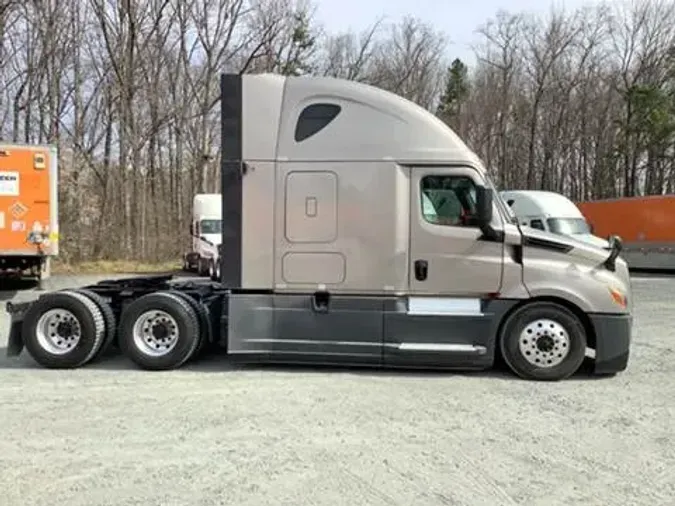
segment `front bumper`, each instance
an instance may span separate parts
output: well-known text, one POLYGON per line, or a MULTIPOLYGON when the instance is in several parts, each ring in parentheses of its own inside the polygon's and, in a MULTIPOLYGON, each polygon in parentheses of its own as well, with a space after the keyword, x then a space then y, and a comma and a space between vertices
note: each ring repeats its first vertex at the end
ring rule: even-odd
POLYGON ((631 314, 589 314, 594 331, 596 340, 594 373, 599 375, 612 374, 625 370, 628 364, 632 334, 633 318, 631 314))

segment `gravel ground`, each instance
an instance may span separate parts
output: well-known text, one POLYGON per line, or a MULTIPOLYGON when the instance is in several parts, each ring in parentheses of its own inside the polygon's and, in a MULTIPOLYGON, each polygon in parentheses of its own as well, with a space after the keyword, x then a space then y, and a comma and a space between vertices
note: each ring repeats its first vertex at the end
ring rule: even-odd
MULTIPOLYGON (((0 348, 0 411, 5 434, 0 440, 0 482, 3 505, 222 505, 471 505, 662 505, 675 503, 675 353, 670 331, 675 325, 675 279, 634 279, 636 333, 629 370, 613 378, 597 380, 582 376, 551 385, 520 381, 505 373, 471 374, 394 373, 296 368, 232 368, 216 357, 178 371, 155 373, 136 371, 118 356, 76 371, 48 371, 34 367, 28 357, 8 361, 0 348)), ((87 284, 99 279, 88 277, 50 279, 48 289, 87 284)), ((20 300, 36 296, 30 290, 17 293, 0 292, 0 299, 20 300)), ((2 313, 0 347, 6 345, 7 319, 2 313)))

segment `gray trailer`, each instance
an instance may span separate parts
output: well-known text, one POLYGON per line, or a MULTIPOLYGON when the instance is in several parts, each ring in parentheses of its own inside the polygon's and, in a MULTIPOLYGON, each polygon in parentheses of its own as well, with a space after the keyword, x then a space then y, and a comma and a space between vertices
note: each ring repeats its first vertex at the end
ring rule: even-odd
POLYGON ((534 380, 561 380, 578 370, 589 348, 594 350, 594 374, 613 374, 627 368, 632 327, 630 281, 617 238, 607 250, 547 232, 518 227, 495 190, 480 160, 451 129, 429 112, 400 97, 371 86, 332 78, 229 74, 221 76, 222 152, 222 233, 220 280, 184 281, 154 277, 109 281, 79 289, 48 293, 32 302, 7 306, 12 316, 8 353, 17 356, 24 347, 41 366, 68 369, 84 365, 115 343, 138 367, 150 370, 173 369, 218 346, 233 360, 250 363, 299 363, 487 370, 500 355, 515 375, 534 380))

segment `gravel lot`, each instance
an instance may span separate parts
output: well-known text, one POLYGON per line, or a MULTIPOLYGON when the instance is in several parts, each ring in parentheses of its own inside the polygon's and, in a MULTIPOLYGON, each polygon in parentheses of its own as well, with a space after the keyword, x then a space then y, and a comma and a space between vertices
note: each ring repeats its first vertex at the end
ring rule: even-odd
MULTIPOLYGON (((299 368, 232 368, 220 359, 209 359, 179 371, 155 373, 136 371, 118 356, 76 371, 48 371, 34 367, 29 358, 5 359, 7 321, 3 306, 0 319, 0 411, 5 435, 0 440, 0 482, 3 505, 215 505, 471 505, 662 505, 675 503, 675 348, 673 344, 675 279, 635 278, 633 283, 636 306, 636 334, 628 371, 613 378, 597 380, 582 376, 556 384, 539 384, 516 380, 509 373, 453 374, 327 370, 299 368)), ((89 284, 102 278, 51 278, 48 289, 89 284)), ((24 300, 37 295, 28 291, 0 293, 0 300, 24 300)))

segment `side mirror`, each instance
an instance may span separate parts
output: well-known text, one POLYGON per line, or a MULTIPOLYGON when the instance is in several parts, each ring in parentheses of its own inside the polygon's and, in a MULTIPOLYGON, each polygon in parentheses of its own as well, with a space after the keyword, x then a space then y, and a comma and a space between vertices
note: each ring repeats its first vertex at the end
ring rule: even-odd
POLYGON ((594 227, 592 223, 587 224, 589 225, 589 230, 591 234, 594 234, 594 227))
POLYGON ((619 255, 623 249, 623 243, 619 235, 611 235, 608 237, 608 241, 610 248, 610 254, 604 263, 606 268, 611 271, 615 271, 616 265, 616 260, 619 255))
POLYGON ((489 240, 499 240, 499 234, 492 228, 491 223, 493 216, 493 194, 492 190, 483 186, 478 186, 476 190, 476 219, 479 227, 485 238, 489 240))
POLYGON ((483 186, 478 186, 476 190, 476 217, 481 228, 488 226, 492 222, 493 204, 493 195, 491 190, 483 186))

